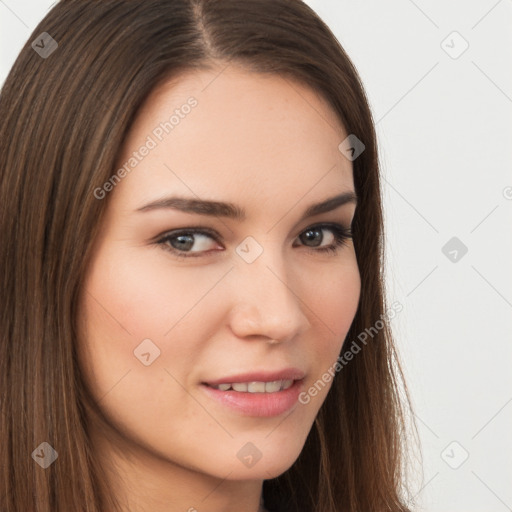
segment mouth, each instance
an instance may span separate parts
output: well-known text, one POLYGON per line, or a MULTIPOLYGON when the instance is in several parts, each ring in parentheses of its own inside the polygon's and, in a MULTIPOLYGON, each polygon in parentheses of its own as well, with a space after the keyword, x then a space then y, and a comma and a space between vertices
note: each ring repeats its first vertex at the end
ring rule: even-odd
POLYGON ((256 417, 272 417, 280 415, 288 411, 297 403, 299 394, 303 385, 305 373, 296 369, 289 369, 273 373, 265 372, 254 373, 222 378, 214 381, 202 382, 201 387, 207 396, 222 406, 239 414, 256 417))

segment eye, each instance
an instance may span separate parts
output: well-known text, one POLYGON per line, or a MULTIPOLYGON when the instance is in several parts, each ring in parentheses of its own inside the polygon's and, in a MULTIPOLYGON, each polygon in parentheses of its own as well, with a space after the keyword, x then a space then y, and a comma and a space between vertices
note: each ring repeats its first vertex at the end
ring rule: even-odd
POLYGON ((320 224, 309 228, 298 237, 304 243, 314 242, 313 249, 314 252, 330 252, 335 254, 340 250, 342 246, 347 244, 348 240, 352 238, 351 230, 350 229, 339 224, 320 224), (324 239, 323 231, 330 231, 331 235, 327 239, 331 242, 327 245, 321 246, 317 245, 317 242, 322 243, 324 239))
MULTIPOLYGON (((179 230, 175 230, 166 234, 156 241, 156 243, 180 258, 197 257, 208 251, 208 244, 213 245, 212 240, 218 244, 220 237, 216 232, 207 228, 184 228, 179 230)), ((301 233, 297 239, 304 244, 313 244, 305 246, 312 252, 319 253, 328 252, 335 254, 345 245, 352 236, 350 229, 339 224, 323 224, 309 227, 301 233), (324 232, 330 232, 330 236, 324 237, 324 232), (327 245, 321 245, 325 238, 327 239, 327 245)))
POLYGON ((164 246, 162 247, 179 257, 197 257, 197 255, 188 255, 191 253, 200 253, 208 250, 208 241, 211 240, 217 241, 218 239, 216 233, 204 228, 199 229, 193 228, 174 231, 166 235, 156 242, 164 246), (195 246, 195 250, 190 250, 190 249, 195 246))

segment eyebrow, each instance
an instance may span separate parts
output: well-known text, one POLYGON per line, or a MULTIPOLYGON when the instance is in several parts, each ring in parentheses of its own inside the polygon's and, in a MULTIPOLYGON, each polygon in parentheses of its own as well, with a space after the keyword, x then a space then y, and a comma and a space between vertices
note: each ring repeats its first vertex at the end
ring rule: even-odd
MULTIPOLYGON (((137 212, 142 212, 153 211, 159 209, 172 209, 189 213, 210 216, 223 217, 243 222, 246 218, 246 213, 244 209, 233 203, 207 200, 202 200, 183 197, 166 197, 149 203, 134 210, 137 212)), ((321 202, 310 205, 303 214, 300 221, 313 216, 332 211, 341 206, 350 203, 357 204, 358 200, 356 194, 350 190, 329 198, 321 202)))

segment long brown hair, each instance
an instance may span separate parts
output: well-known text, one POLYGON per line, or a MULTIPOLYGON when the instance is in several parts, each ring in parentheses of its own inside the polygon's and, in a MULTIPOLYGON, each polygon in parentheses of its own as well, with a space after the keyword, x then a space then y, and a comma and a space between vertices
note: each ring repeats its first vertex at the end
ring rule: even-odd
POLYGON ((98 200, 93 192, 113 175, 120 148, 143 102, 155 87, 186 70, 208 68, 213 63, 235 63, 255 72, 278 74, 311 87, 327 100, 348 132, 364 142, 365 150, 353 162, 354 182, 359 201, 352 228, 362 287, 359 306, 342 351, 379 320, 382 326, 354 359, 339 371, 296 463, 280 477, 263 482, 266 508, 282 512, 353 512, 408 511, 410 503, 404 494, 407 412, 413 410, 390 329, 383 279, 383 223, 376 138, 371 111, 357 71, 331 31, 308 6, 299 0, 61 0, 38 25, 18 57, 2 89, 0 100, 0 257, 2 304, 0 333, 1 431, 0 454, 0 503, 2 512, 37 512, 76 511, 101 512, 116 503, 103 486, 105 475, 95 459, 88 432, 88 410, 95 405, 82 381, 76 354, 78 299, 94 241, 109 199, 98 200), (43 471, 30 455, 44 441, 58 452, 58 461, 43 471), (51 46, 46 32, 59 46, 51 46), (37 48, 31 43, 43 39, 37 48))

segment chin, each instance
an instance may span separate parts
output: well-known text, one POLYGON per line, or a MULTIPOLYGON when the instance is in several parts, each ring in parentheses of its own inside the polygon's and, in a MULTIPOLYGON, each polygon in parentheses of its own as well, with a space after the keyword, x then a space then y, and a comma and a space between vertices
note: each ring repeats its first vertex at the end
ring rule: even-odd
MULTIPOLYGON (((253 433, 243 436, 237 436, 234 462, 231 451, 222 453, 227 471, 223 473, 223 477, 230 472, 228 479, 233 480, 265 480, 275 478, 287 471, 296 461, 302 450, 309 431, 298 431, 294 429, 285 430, 286 420, 274 431, 267 429, 257 435, 253 433)), ((214 471, 219 472, 218 464, 214 471)))
POLYGON ((267 480, 276 478, 286 472, 291 467, 298 457, 301 451, 299 451, 290 456, 289 454, 285 454, 282 456, 278 454, 265 460, 263 458, 256 463, 253 467, 237 467, 228 477, 229 480, 237 481, 246 480, 267 480))

